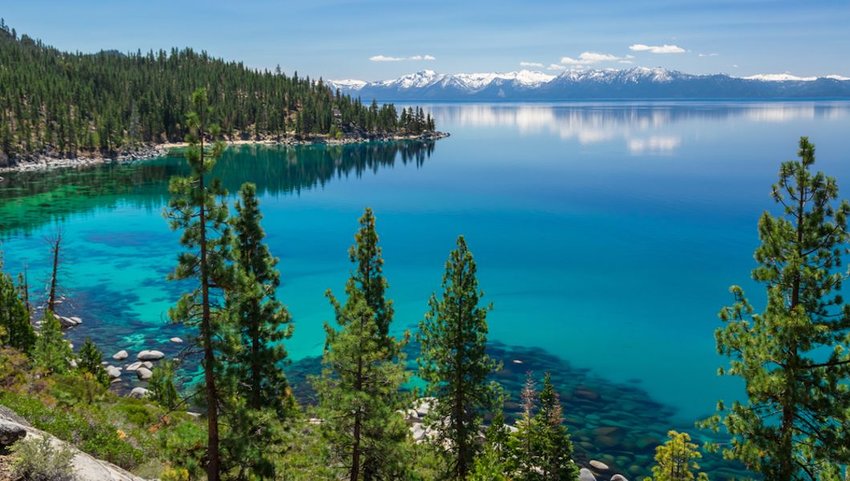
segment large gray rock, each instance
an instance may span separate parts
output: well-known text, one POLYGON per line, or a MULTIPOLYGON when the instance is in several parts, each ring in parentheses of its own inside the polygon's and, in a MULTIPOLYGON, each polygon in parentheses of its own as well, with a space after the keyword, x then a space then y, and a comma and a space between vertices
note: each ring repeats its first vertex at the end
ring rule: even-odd
POLYGON ((581 468, 579 474, 579 481, 596 481, 596 479, 592 472, 589 469, 585 468, 581 468))
POLYGON ((140 380, 145 380, 145 381, 150 379, 152 375, 152 371, 144 367, 140 367, 136 372, 137 375, 140 380))
POLYGON ((78 322, 76 321, 80 318, 74 318, 62 316, 57 316, 59 320, 62 327, 69 328, 78 326, 81 322, 82 321, 78 322))
POLYGON ((141 366, 142 368, 143 364, 140 360, 129 365, 125 368, 125 371, 132 372, 138 370, 141 366))
POLYGON ((436 401, 434 397, 425 397, 417 400, 414 404, 413 408, 417 413, 421 417, 426 417, 431 410, 433 405, 436 401))
POLYGON ((71 462, 73 470, 77 480, 82 481, 146 481, 114 465, 102 460, 97 459, 54 437, 49 434, 31 427, 22 422, 18 422, 19 417, 5 409, 0 409, 0 426, 9 425, 9 429, 13 429, 17 432, 23 430, 28 437, 40 439, 45 437, 49 439, 54 448, 58 449, 64 447, 71 450, 74 456, 71 462))
POLYGON ((116 379, 120 377, 121 375, 121 369, 118 368, 114 366, 108 366, 105 370, 111 379, 116 379))
POLYGON ((24 427, 16 423, 0 419, 0 449, 5 448, 10 446, 19 440, 25 437, 27 433, 24 427))
POLYGON ((119 361, 127 359, 129 356, 128 352, 125 350, 121 350, 113 355, 112 358, 115 360, 119 360, 119 361))
POLYGON ((143 350, 138 354, 137 359, 140 361, 154 361, 159 360, 165 357, 165 354, 160 351, 154 350, 143 350))
POLYGON ((149 390, 145 388, 141 387, 136 387, 131 390, 131 391, 129 395, 131 397, 140 399, 145 397, 149 394, 149 390))

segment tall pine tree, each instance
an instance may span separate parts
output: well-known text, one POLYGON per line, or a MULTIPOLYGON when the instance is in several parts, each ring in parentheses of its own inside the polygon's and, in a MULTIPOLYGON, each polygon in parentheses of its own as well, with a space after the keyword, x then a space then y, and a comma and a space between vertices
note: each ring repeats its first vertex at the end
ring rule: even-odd
POLYGON ((214 291, 228 284, 229 270, 229 234, 226 223, 228 212, 224 198, 226 192, 218 180, 209 181, 208 176, 223 148, 223 142, 215 141, 209 150, 205 145, 206 136, 216 137, 218 129, 210 120, 211 110, 205 89, 198 89, 191 96, 192 111, 186 116, 190 131, 186 138, 189 145, 185 154, 191 171, 188 177, 173 177, 168 188, 172 195, 166 215, 173 230, 183 230, 181 243, 186 250, 180 254, 178 265, 169 278, 176 280, 192 280, 194 284, 191 292, 184 294, 169 314, 172 321, 198 327, 198 341, 203 352, 204 391, 207 408, 208 430, 207 477, 209 481, 220 480, 221 462, 219 448, 219 423, 218 416, 220 396, 216 381, 221 369, 217 353, 224 328, 224 310, 217 308, 214 291))
POLYGON ((228 370, 237 381, 241 395, 247 398, 247 406, 252 409, 273 408, 283 417, 292 406, 293 399, 282 365, 286 361, 287 353, 282 341, 292 336, 291 316, 275 295, 280 283, 280 275, 276 268, 278 259, 273 257, 263 242, 265 233, 260 224, 262 218, 254 184, 246 183, 240 188, 240 200, 236 204, 237 216, 231 220, 234 235, 233 250, 237 278, 232 291, 228 295, 229 310, 233 316, 241 340, 240 347, 232 358, 228 359, 228 370))
POLYGON ((539 399, 539 409, 535 418, 540 434, 536 451, 538 460, 536 464, 539 469, 539 479, 543 481, 574 481, 578 479, 579 471, 577 465, 572 461, 573 447, 567 429, 563 422, 563 414, 559 396, 551 380, 551 374, 547 372, 544 378, 543 387, 540 392, 539 399))
POLYGON ((835 179, 811 170, 815 162, 815 146, 804 136, 799 143, 799 160, 781 164, 778 183, 773 186, 773 198, 782 210, 779 216, 764 212, 759 222, 758 229, 761 245, 756 249, 755 258, 759 265, 752 274, 754 280, 763 284, 767 291, 767 306, 763 313, 757 314, 738 285, 731 288, 736 303, 720 311, 724 325, 716 333, 718 352, 730 358, 729 367, 720 373, 741 378, 745 382, 748 399, 728 407, 718 402, 718 413, 704 424, 717 430, 723 423, 732 437, 732 443, 722 451, 728 457, 739 460, 771 481, 814 480, 831 465, 850 463, 850 392, 846 382, 850 374, 850 310, 840 295, 845 273, 839 268, 847 251, 847 218, 850 206, 845 200, 837 204, 838 188, 835 179))
MULTIPOLYGON (((398 392, 408 377, 401 352, 402 342, 393 341, 389 346, 385 334, 387 327, 379 324, 380 315, 373 310, 371 305, 387 305, 386 301, 368 297, 370 293, 357 278, 364 268, 358 264, 347 282, 345 292, 347 297, 344 306, 328 291, 340 331, 326 325, 327 336, 322 375, 314 383, 319 399, 319 411, 323 421, 321 428, 330 448, 332 465, 342 465, 345 477, 351 481, 405 478, 406 467, 404 449, 409 433, 400 410, 404 407, 404 397, 398 392)), ((361 229, 352 252, 378 253, 376 235, 362 235, 361 229)), ((368 209, 360 223, 374 226, 374 218, 368 209)))
POLYGON ((434 428, 438 430, 439 443, 446 447, 449 475, 454 479, 463 480, 468 475, 479 446, 477 441, 482 419, 482 412, 493 407, 500 391, 495 383, 488 381, 487 377, 499 367, 486 353, 487 331, 486 315, 491 306, 478 306, 483 293, 478 288, 475 262, 464 238, 460 236, 457 240, 457 248, 450 254, 442 284, 443 292, 440 298, 433 294, 430 300, 430 310, 420 324, 419 340, 422 346, 419 361, 419 374, 427 383, 426 393, 438 399, 433 410, 434 428))
MULTIPOLYGON (((360 228, 355 236, 355 243, 349 250, 349 257, 351 262, 357 264, 353 276, 357 288, 363 292, 367 304, 373 313, 378 330, 378 334, 384 341, 387 347, 392 347, 393 343, 389 336, 389 327, 392 321, 394 310, 392 300, 386 299, 385 291, 389 286, 387 281, 383 274, 383 259, 376 228, 375 216, 371 208, 366 208, 364 214, 359 220, 360 228)), ((387 352, 392 353, 392 349, 387 352)))
POLYGON ((259 478, 271 478, 275 477, 274 448, 282 443, 280 426, 294 413, 295 403, 283 369, 287 353, 282 341, 290 337, 292 332, 290 314, 276 298, 276 291, 280 284, 277 262, 263 242, 265 234, 260 224, 262 218, 254 184, 246 183, 240 188, 240 199, 236 204, 237 215, 229 221, 233 231, 234 280, 226 295, 227 309, 238 339, 224 354, 226 367, 226 391, 224 416, 228 428, 223 438, 223 448, 227 455, 227 467, 238 479, 259 478))

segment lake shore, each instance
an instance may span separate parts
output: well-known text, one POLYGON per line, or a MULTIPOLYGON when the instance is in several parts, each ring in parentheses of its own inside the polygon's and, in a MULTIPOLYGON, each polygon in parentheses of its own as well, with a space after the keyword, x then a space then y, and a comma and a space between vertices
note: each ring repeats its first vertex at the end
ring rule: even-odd
MULTIPOLYGON (((111 155, 105 155, 97 153, 75 157, 70 157, 48 154, 39 154, 10 166, 0 168, 0 173, 44 171, 53 169, 86 167, 115 162, 120 163, 140 161, 168 155, 170 151, 187 147, 189 143, 183 142, 167 142, 156 144, 146 144, 134 149, 125 151, 111 155)), ((423 133, 419 135, 379 135, 360 137, 345 137, 340 139, 321 136, 303 138, 289 136, 281 138, 239 139, 224 140, 227 146, 256 145, 278 146, 317 145, 341 145, 374 142, 427 141, 437 140, 451 136, 448 132, 435 131, 423 133)), ((4 179, 0 175, 0 183, 4 179)))

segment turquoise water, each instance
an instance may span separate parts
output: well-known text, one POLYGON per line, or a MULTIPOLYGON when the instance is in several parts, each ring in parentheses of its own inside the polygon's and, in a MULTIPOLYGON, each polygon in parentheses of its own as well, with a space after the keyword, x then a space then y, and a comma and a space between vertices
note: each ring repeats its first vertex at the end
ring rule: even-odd
MULTIPOLYGON (((720 307, 729 301, 728 286, 739 282, 759 301, 761 297, 749 279, 759 214, 773 207, 769 194, 781 161, 794 158, 798 136, 807 135, 817 144, 818 167, 833 175, 850 193, 849 103, 691 103, 520 105, 429 105, 441 129, 453 136, 429 145, 374 144, 340 147, 244 147, 228 150, 217 170, 232 192, 246 179, 259 184, 265 224, 272 252, 281 258, 283 286, 279 295, 292 312, 296 330, 287 347, 295 361, 320 354, 323 341, 322 323, 333 319, 324 292, 328 288, 341 293, 349 268, 346 251, 365 205, 375 209, 396 311, 395 329, 413 328, 425 314, 429 294, 438 289, 445 260, 457 234, 465 235, 478 261, 481 286, 496 307, 490 316, 491 338, 511 347, 507 356, 533 357, 537 347, 565 362, 571 373, 636 390, 658 404, 635 405, 633 409, 662 410, 674 422, 686 425, 711 412, 717 399, 739 397, 741 387, 714 374, 723 361, 715 353, 713 335, 720 307)), ((10 176, 0 185, 0 219, 7 270, 18 271, 26 264, 35 297, 46 278, 48 254, 45 238, 61 227, 65 240, 63 283, 69 299, 62 309, 80 313, 85 325, 71 332, 72 339, 90 335, 107 350, 157 348, 177 352, 167 339, 185 332, 167 324, 165 313, 181 289, 163 280, 175 263, 177 240, 162 218, 168 176, 182 171, 181 159, 159 159, 139 164, 10 176)), ((510 370, 521 372, 524 365, 511 364, 510 370)))

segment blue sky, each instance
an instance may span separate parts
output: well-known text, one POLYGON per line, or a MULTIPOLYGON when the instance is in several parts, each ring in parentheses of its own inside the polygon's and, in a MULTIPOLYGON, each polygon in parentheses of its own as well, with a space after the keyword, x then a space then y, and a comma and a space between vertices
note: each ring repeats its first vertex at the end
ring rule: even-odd
POLYGON ((273 68, 279 64, 285 71, 329 78, 385 79, 426 68, 447 73, 530 69, 556 72, 564 68, 659 66, 694 73, 725 73, 743 76, 761 73, 790 73, 801 76, 837 74, 850 77, 850 1, 792 0, 599 0, 582 2, 565 0, 427 0, 305 0, 301 1, 243 0, 237 1, 155 0, 137 1, 121 0, 0 0, 0 14, 10 26, 59 48, 89 52, 104 49, 130 51, 189 46, 257 68, 273 68))

